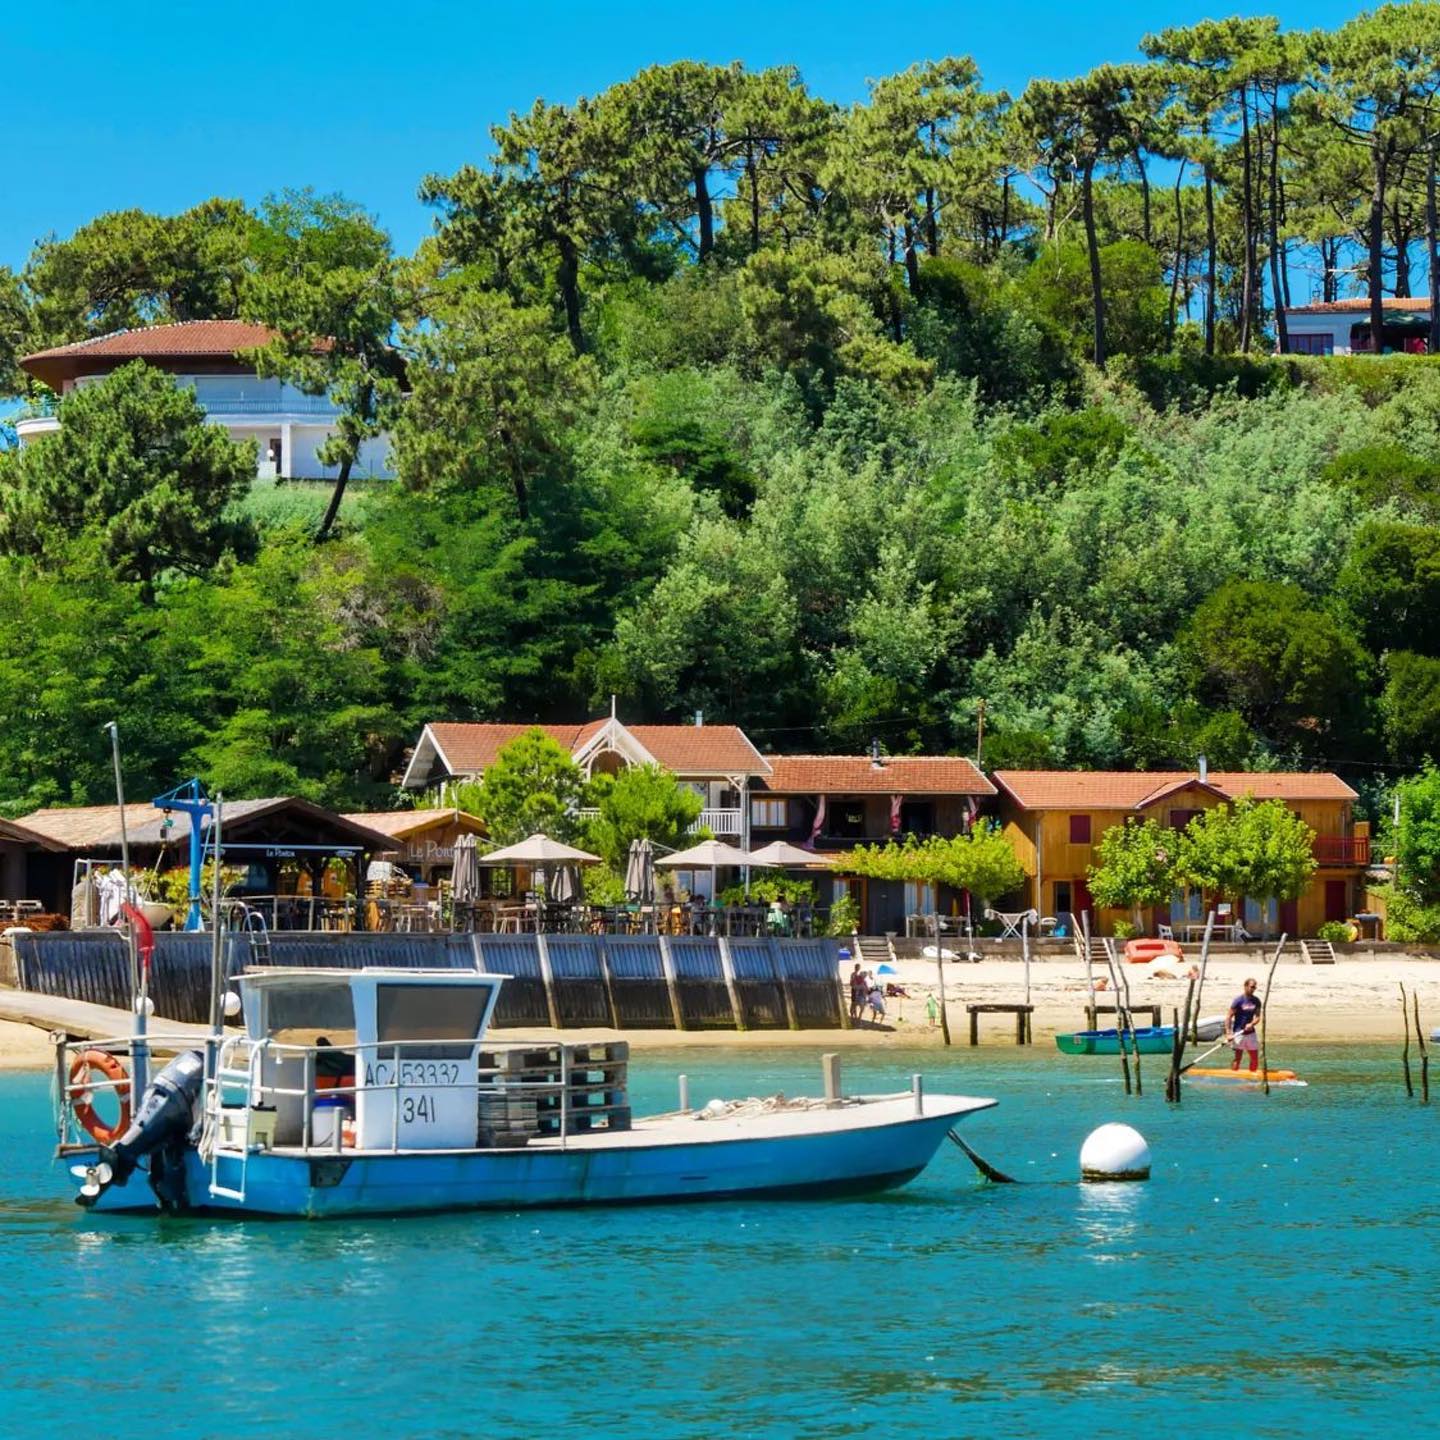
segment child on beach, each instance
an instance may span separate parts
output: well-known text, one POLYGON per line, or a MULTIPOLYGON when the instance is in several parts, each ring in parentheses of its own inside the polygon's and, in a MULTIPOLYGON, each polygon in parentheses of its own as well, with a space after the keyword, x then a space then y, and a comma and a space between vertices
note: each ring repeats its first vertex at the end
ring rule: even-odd
POLYGON ((931 994, 926 998, 926 1013, 929 1026, 933 1028, 938 1024, 939 1008, 935 995, 931 994))

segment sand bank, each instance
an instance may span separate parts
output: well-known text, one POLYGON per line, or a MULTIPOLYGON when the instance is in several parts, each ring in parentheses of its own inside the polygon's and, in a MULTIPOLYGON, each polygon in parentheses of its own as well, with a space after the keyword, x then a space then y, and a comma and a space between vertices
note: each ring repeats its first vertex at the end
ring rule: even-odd
MULTIPOLYGON (((1271 996, 1268 1039, 1272 1046, 1305 1041, 1401 1043, 1399 985, 1418 995, 1425 1031, 1440 1027, 1440 960, 1383 954, 1373 959, 1341 958, 1332 966, 1309 966, 1287 956, 1276 968, 1271 996)), ((906 989, 907 996, 889 998, 884 1023, 846 1030, 684 1031, 540 1030, 497 1030, 494 1038, 512 1043, 626 1038, 637 1051, 674 1048, 808 1046, 818 1050, 941 1044, 941 1030, 927 1021, 925 1000, 937 990, 934 961, 899 960, 888 979, 906 989)), ((1008 957, 972 963, 945 962, 946 1007, 954 1044, 968 1044, 967 1003, 1019 1003, 1025 998, 1024 963, 1008 957)), ((1082 963, 1067 957, 1038 960, 1031 964, 1030 989, 1035 1040, 1046 1045, 1053 1034, 1082 1028, 1089 991, 1082 963)), ((46 1030, 0 1020, 0 1070, 43 1069, 54 1063, 46 1030)), ((1264 989, 1265 973, 1250 960, 1216 958, 1209 965, 1201 1006, 1202 1015, 1222 1015, 1248 975, 1256 977, 1264 989)), ((1173 1009, 1185 1003, 1186 981, 1155 973, 1156 967, 1130 966, 1129 977, 1133 1005, 1159 1004, 1168 1023, 1173 1009)), ((981 1017, 981 1044, 1013 1046, 1014 1026, 1009 1016, 992 1015, 981 1017)), ((1108 991, 1096 996, 1100 1004, 1114 1003, 1108 991)))

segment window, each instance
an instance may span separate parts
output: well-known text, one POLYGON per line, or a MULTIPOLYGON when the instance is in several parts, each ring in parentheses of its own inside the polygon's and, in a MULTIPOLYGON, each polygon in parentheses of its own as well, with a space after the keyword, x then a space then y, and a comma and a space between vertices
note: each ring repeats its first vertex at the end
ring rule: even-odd
POLYGON ((1092 839, 1091 826, 1091 816, 1087 814, 1072 814, 1069 818, 1069 840, 1070 844, 1086 845, 1090 844, 1092 839))
POLYGON ((905 881, 905 911, 907 915, 933 915, 936 911, 936 887, 928 882, 905 881))
POLYGON ((1072 896, 1071 885, 1069 881, 1058 881, 1053 884, 1054 896, 1054 912, 1058 915, 1072 912, 1072 896))
POLYGON ((935 833, 935 808, 933 802, 920 802, 904 801, 900 809, 900 832, 907 835, 926 836, 935 833))
POLYGON ((862 839, 867 835, 865 803, 854 801, 843 801, 838 803, 832 803, 828 808, 829 819, 826 832, 832 837, 862 839))
POLYGON ((1187 809, 1177 808, 1169 811, 1169 823, 1172 829, 1179 831, 1183 831, 1195 817, 1203 813, 1198 809, 1187 809))
POLYGON ((1287 337, 1291 353, 1313 355, 1332 355, 1334 350, 1334 336, 1328 333, 1292 333, 1287 337))
POLYGON ((759 799, 751 799, 751 825, 758 828, 788 828, 789 820, 788 801, 783 798, 773 798, 759 799))

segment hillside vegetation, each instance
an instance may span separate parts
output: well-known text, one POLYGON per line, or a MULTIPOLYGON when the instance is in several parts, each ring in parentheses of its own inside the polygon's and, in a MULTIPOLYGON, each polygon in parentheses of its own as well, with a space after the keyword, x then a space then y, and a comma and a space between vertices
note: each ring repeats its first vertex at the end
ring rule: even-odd
POLYGON ((1286 34, 1268 20, 1208 24, 1147 39, 1148 60, 1010 96, 988 91, 969 59, 944 59, 874 82, 866 102, 844 109, 810 92, 797 72, 683 63, 652 68, 599 95, 510 117, 471 166, 420 182, 435 228, 414 255, 397 255, 375 219, 346 198, 285 191, 253 205, 221 198, 176 216, 115 212, 38 246, 22 273, 0 272, 0 394, 27 384, 15 361, 27 351, 137 324, 242 315, 276 330, 258 365, 341 404, 332 488, 254 483, 254 453, 225 439, 163 375, 135 366, 65 401, 61 436, 0 458, 0 809, 105 800, 111 785, 103 722, 118 718, 137 795, 197 772, 232 796, 294 792, 339 804, 385 804, 404 748, 426 719, 574 719, 618 698, 625 718, 732 720, 775 750, 972 750, 982 701, 990 764, 1086 766, 1335 766, 1369 794, 1440 749, 1440 361, 1415 355, 1328 360, 1290 355, 1274 297, 1405 292, 1423 282, 1440 103, 1440 21, 1432 5, 1387 6, 1330 34, 1286 34), (399 480, 350 487, 349 464, 363 439, 390 434, 399 480))

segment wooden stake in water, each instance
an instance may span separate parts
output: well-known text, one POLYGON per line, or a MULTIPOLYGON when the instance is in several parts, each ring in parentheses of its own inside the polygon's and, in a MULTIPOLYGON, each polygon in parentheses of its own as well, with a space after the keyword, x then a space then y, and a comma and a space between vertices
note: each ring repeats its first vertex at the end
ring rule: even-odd
POLYGON ((1409 1005, 1403 981, 1399 985, 1401 998, 1402 1016, 1404 1027, 1404 1046, 1402 1052, 1402 1061, 1404 1081, 1407 1097, 1413 1098, 1414 1093, 1410 1063, 1410 1036, 1409 1005))
POLYGON ((1216 916, 1213 908, 1207 912, 1206 923, 1201 944, 1200 971, 1191 1023, 1192 1032, 1189 1038, 1199 1045, 1198 1028, 1202 997, 1216 916))
POLYGON ((943 1044, 947 1047, 951 1045, 951 1039, 949 1027, 945 993, 945 982, 943 964, 943 948, 941 940, 940 915, 937 907, 933 917, 936 955, 939 1011, 943 1044))
POLYGON ((1181 1099, 1181 1077, 1185 1045, 1191 1029, 1192 1013, 1197 985, 1196 977, 1192 977, 1189 981, 1184 1007, 1176 1016, 1175 1034, 1172 1045, 1171 1070, 1166 1082, 1165 1097, 1168 1101, 1178 1104, 1181 1099))
POLYGON ((1287 936, 1282 932, 1268 971, 1265 991, 1262 1001, 1260 1025, 1260 1066, 1262 1073, 1262 1085, 1264 1093, 1268 1095, 1270 1091, 1268 1076, 1268 1055, 1266 1041, 1271 985, 1276 967, 1284 946, 1287 936))
POLYGON ((1418 1004, 1418 992, 1412 992, 1416 1037, 1421 1059, 1421 1093, 1422 1103, 1428 1105, 1429 1101, 1428 1062, 1428 1046, 1422 1026, 1418 1004))
MULTIPOLYGON (((1103 946, 1116 999, 1117 1047, 1120 1056, 1125 1093, 1132 1094, 1132 1086, 1129 1061, 1125 1040, 1125 1029, 1127 1018, 1123 998, 1120 992, 1120 982, 1115 966, 1114 956, 1109 942, 1104 942, 1103 946)), ((1088 931, 1087 933, 1087 958, 1088 954, 1088 931)))

